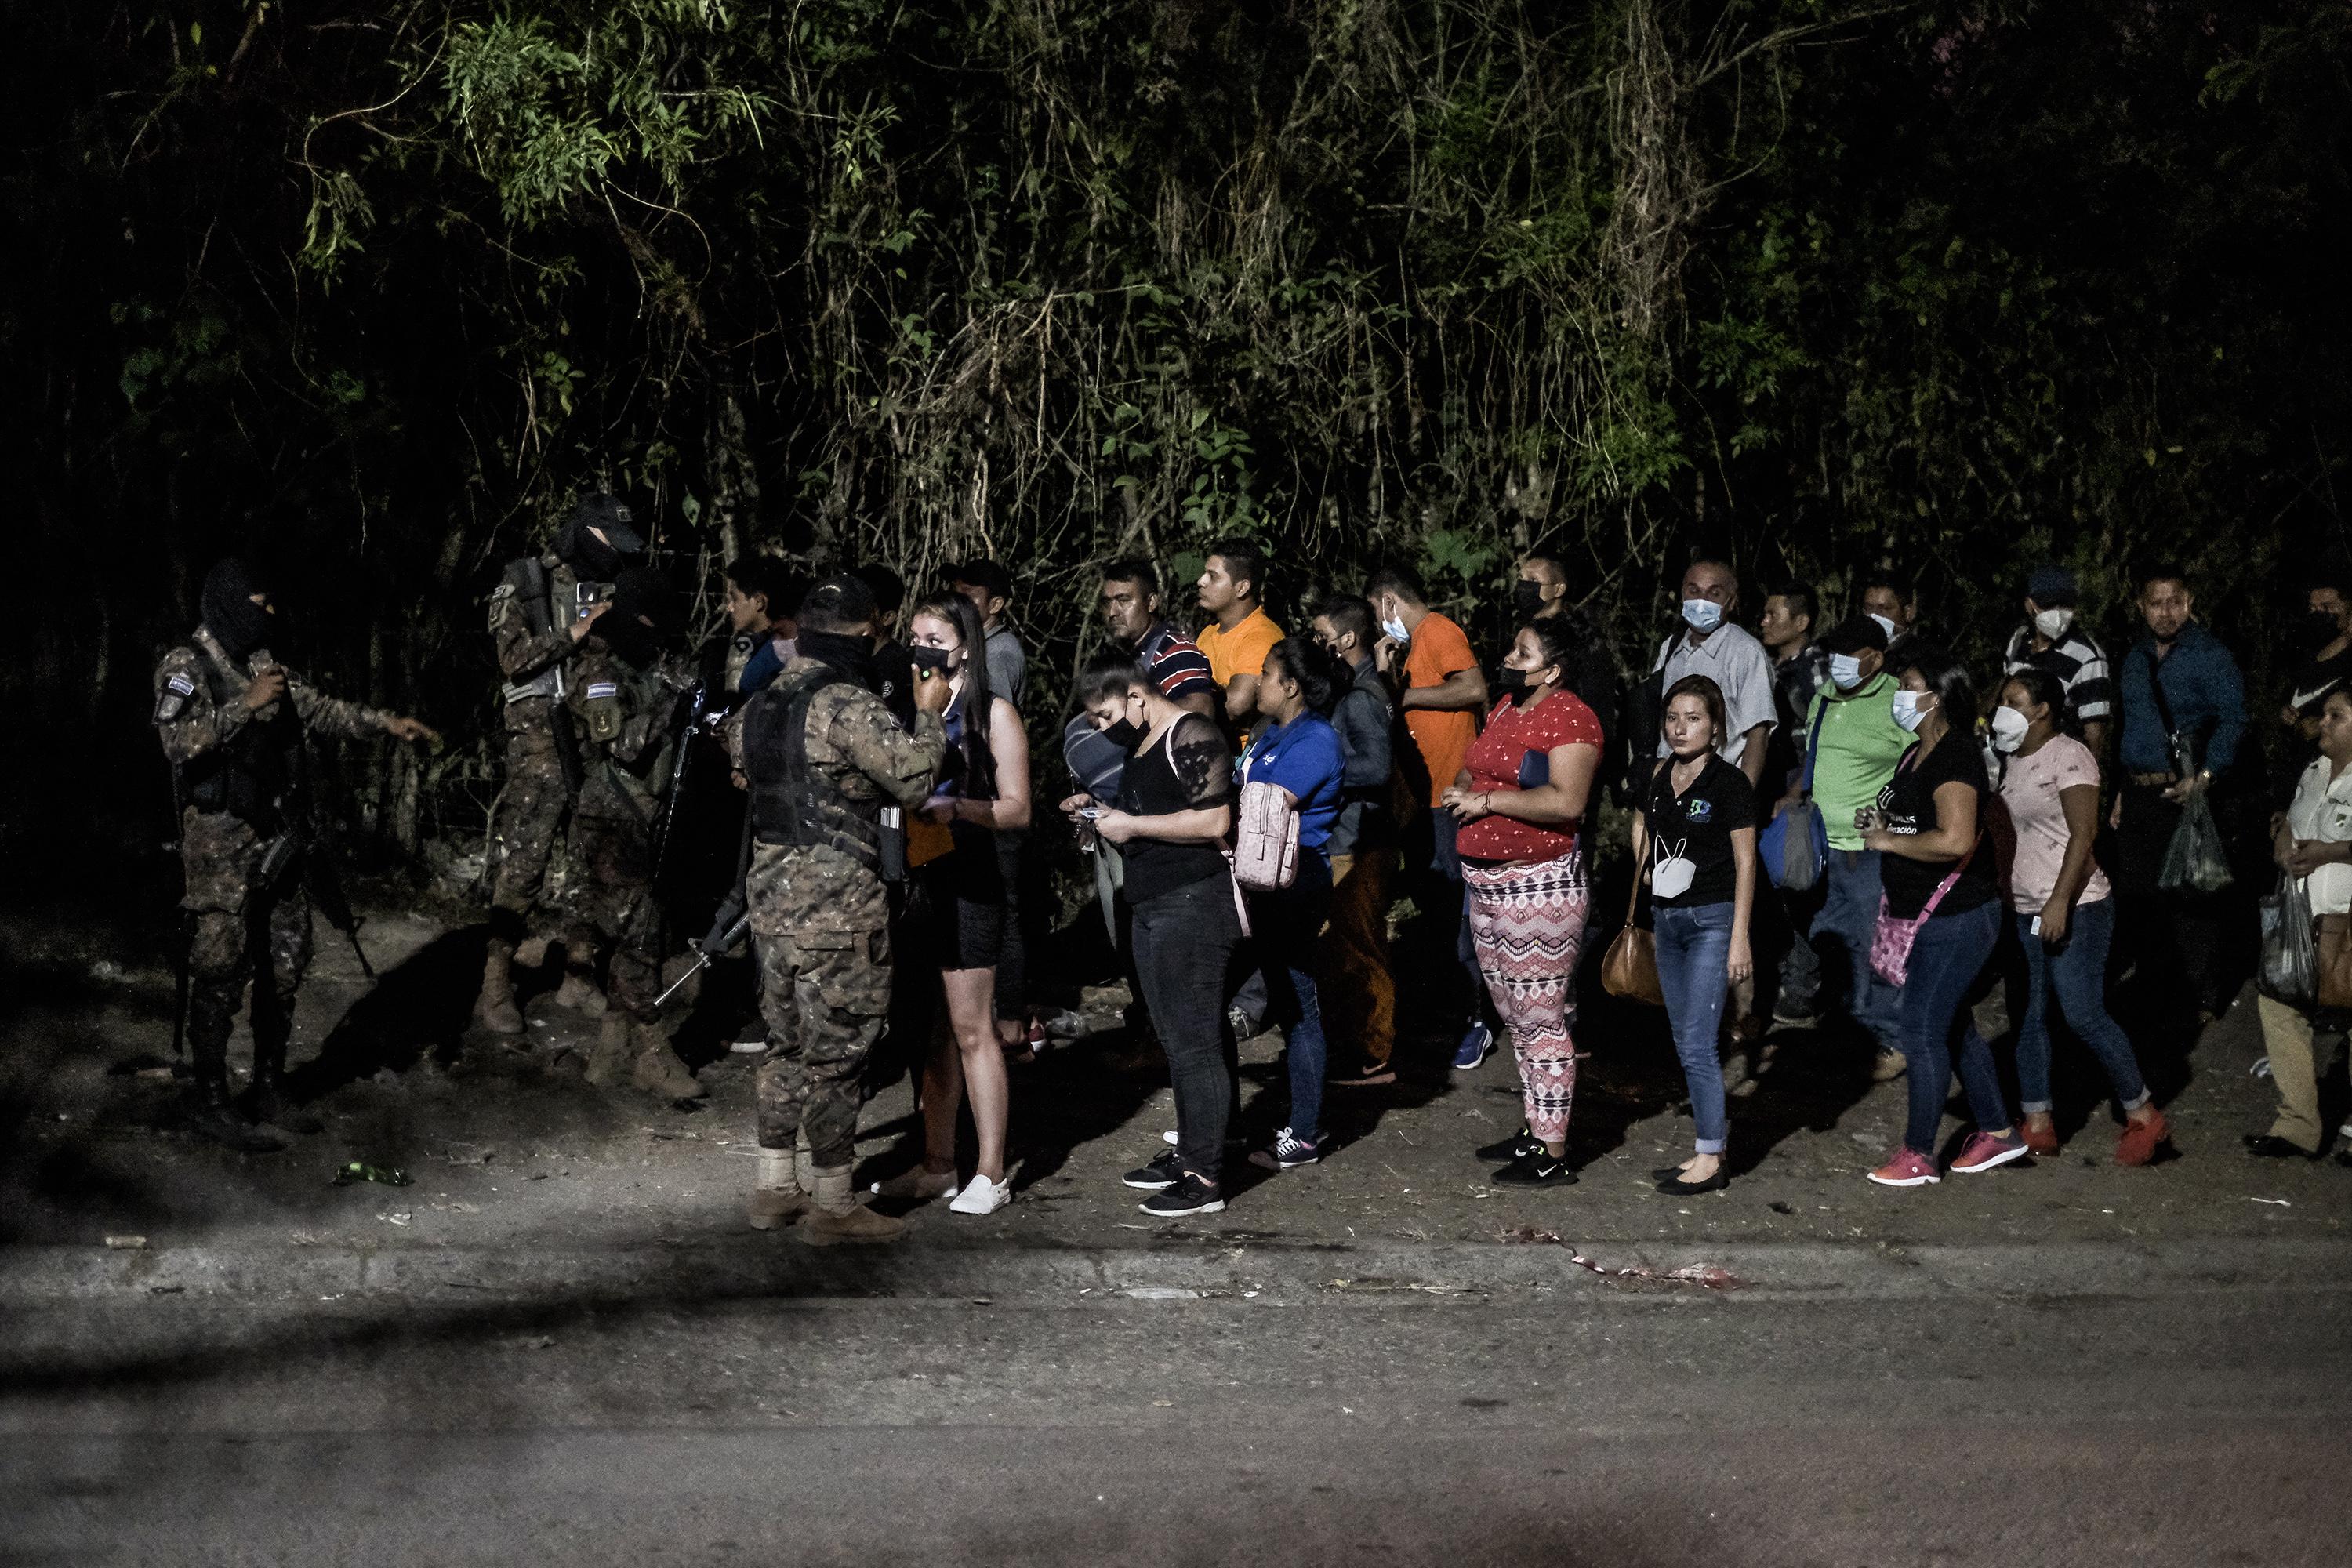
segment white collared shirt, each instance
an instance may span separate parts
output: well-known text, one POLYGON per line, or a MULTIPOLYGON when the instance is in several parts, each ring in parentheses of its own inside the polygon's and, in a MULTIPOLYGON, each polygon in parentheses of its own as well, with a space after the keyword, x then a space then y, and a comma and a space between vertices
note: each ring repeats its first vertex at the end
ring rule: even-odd
MULTIPOLYGON (((1725 733, 1717 738, 1717 751, 1735 767, 1741 763, 1748 732, 1759 725, 1771 725, 1777 719, 1771 660, 1760 643, 1746 629, 1727 622, 1719 626, 1704 642, 1695 643, 1686 631, 1678 632, 1662 646, 1652 668, 1664 671, 1663 694, 1686 675, 1700 674, 1711 678, 1721 690, 1726 709, 1725 733)), ((1669 749, 1662 733, 1656 742, 1656 756, 1664 757, 1669 749)))
MULTIPOLYGON (((2331 779, 2334 765, 2325 755, 2315 760, 2303 773, 2287 814, 2289 831, 2294 838, 2335 843, 2352 842, 2352 766, 2331 779)), ((2303 880, 2314 914, 2344 914, 2352 911, 2352 863, 2337 862, 2322 866, 2303 880)))

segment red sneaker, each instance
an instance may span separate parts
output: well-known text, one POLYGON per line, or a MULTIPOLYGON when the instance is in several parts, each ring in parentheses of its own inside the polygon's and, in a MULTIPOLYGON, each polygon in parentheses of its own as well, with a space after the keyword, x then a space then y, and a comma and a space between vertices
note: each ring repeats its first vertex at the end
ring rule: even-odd
POLYGON ((2047 1126, 2037 1127, 2029 1122, 2019 1129, 2023 1141, 2030 1152, 2042 1156, 2054 1156, 2060 1152, 2061 1143, 2054 1129, 2054 1123, 2047 1126))
POLYGON ((2026 1155, 2030 1151, 2025 1141, 2013 1133, 2001 1137, 1979 1131, 1970 1136, 1951 1168, 1955 1173, 1980 1173, 2026 1155))
POLYGON ((2146 1121, 2128 1121, 2117 1142, 2116 1159, 2118 1165, 2141 1166, 2151 1163, 2160 1149, 2169 1142, 2170 1133, 2168 1121, 2161 1112, 2153 1110, 2146 1121))
POLYGON ((1893 1153, 1885 1164, 1869 1173, 1869 1180, 1875 1184, 1895 1187, 1911 1187, 1939 1183, 1941 1178, 1932 1159, 1902 1146, 1893 1153))

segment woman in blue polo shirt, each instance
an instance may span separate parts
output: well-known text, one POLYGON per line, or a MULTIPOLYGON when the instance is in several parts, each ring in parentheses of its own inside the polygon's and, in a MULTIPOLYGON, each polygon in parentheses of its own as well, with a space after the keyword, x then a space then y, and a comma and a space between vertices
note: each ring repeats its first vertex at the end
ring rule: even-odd
POLYGON ((1335 682, 1329 656, 1309 637, 1288 637, 1273 646, 1266 657, 1258 689, 1258 706, 1270 722, 1240 758, 1236 775, 1242 782, 1272 783, 1283 789, 1299 813, 1299 853, 1296 879, 1291 888, 1249 895, 1251 922, 1266 976, 1273 1014, 1286 1039, 1291 1123, 1279 1131, 1270 1147, 1252 1152, 1252 1163, 1267 1169, 1285 1170, 1315 1163, 1320 1156, 1319 1112, 1328 1051, 1313 970, 1318 937, 1328 916, 1332 887, 1328 843, 1340 809, 1345 767, 1344 742, 1323 714, 1332 700, 1335 682))

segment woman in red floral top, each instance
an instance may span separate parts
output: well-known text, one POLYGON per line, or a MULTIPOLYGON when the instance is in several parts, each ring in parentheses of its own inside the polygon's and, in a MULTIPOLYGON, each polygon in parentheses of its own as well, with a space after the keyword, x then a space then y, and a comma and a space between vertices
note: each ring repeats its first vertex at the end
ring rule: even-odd
POLYGON ((1586 877, 1578 830, 1597 773, 1603 730, 1591 711, 1563 682, 1580 654, 1559 616, 1521 628, 1500 672, 1503 693, 1442 804, 1457 817, 1469 923, 1482 974, 1512 1038, 1523 1086, 1526 1125, 1519 1134, 1477 1151, 1481 1158, 1508 1161, 1493 1180, 1504 1185, 1566 1185, 1578 1180, 1564 1158, 1574 1083, 1574 981, 1588 913, 1586 877))

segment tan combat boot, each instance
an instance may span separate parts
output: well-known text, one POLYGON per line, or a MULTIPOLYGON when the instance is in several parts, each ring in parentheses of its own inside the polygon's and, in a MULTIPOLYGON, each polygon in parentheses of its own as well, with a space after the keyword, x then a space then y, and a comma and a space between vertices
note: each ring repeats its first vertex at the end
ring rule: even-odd
POLYGON ((761 1149, 759 1155, 759 1171, 748 1205, 748 1219, 754 1229, 768 1230, 788 1224, 806 1212, 814 1201, 796 1178, 794 1151, 761 1149))
POLYGON ((512 945, 499 939, 488 942, 481 990, 474 1008, 474 1016, 485 1029, 499 1035, 520 1035, 525 1032, 525 1020, 515 998, 511 974, 512 945))
POLYGON ((907 1228, 902 1221, 875 1213, 856 1203, 851 1189, 851 1166, 819 1167, 815 1170, 812 1208, 802 1221, 797 1231, 801 1239, 813 1246, 883 1243, 900 1239, 907 1228))
POLYGON ((545 936, 532 936, 525 939, 514 949, 513 963, 526 969, 536 970, 545 963, 551 945, 550 939, 545 936))
POLYGON ((608 1005, 606 995, 595 984, 593 965, 577 963, 567 958, 564 977, 553 997, 557 1006, 569 1010, 594 1015, 606 1012, 608 1005))
POLYGON ((591 1053, 585 1073, 586 1080, 595 1088, 617 1087, 629 1074, 631 1062, 630 1022, 625 1015, 606 1015, 602 1023, 597 1041, 591 1053))
POLYGON ((667 1035, 648 1025, 634 1025, 635 1056, 632 1080, 637 1089, 669 1100, 700 1099, 709 1092, 674 1050, 667 1035))

